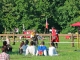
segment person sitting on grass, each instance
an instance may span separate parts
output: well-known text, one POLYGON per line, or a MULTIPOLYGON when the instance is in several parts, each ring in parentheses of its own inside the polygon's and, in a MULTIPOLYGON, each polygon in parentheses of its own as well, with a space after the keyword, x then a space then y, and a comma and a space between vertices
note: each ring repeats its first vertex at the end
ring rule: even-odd
POLYGON ((47 47, 45 46, 45 42, 43 40, 40 45, 41 46, 38 46, 36 54, 37 57, 37 55, 41 56, 42 55, 47 56, 47 47))
POLYGON ((21 55, 23 53, 22 46, 24 45, 24 41, 23 41, 20 43, 19 52, 21 55))
POLYGON ((3 46, 5 46, 6 50, 6 52, 12 52, 12 48, 11 45, 7 45, 7 42, 5 41, 3 41, 3 46))
POLYGON ((30 42, 30 46, 28 46, 26 50, 26 54, 24 55, 32 54, 30 55, 35 55, 36 51, 36 47, 33 41, 30 42))
POLYGON ((23 54, 27 53, 26 52, 26 50, 28 46, 29 41, 27 39, 24 43, 24 45, 20 48, 23 50, 23 54))
POLYGON ((0 60, 10 60, 10 58, 9 54, 6 53, 6 46, 2 46, 1 51, 2 49, 2 53, 0 53, 0 60))
POLYGON ((52 42, 50 47, 49 48, 48 52, 49 56, 58 56, 56 49, 54 46, 54 43, 52 42))

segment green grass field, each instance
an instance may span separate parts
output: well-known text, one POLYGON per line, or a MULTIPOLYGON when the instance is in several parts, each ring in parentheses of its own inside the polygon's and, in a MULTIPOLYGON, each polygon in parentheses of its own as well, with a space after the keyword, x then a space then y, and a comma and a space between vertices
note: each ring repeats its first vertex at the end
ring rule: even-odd
MULTIPOLYGON (((79 60, 80 56, 79 57, 80 53, 80 48, 77 48, 77 44, 75 43, 74 45, 76 46, 74 47, 73 48, 71 43, 59 43, 58 45, 59 47, 57 49, 59 56, 33 56, 29 55, 27 56, 18 54, 18 50, 20 42, 16 42, 15 46, 14 44, 13 46, 11 42, 11 46, 13 47, 13 51, 14 52, 10 53, 10 60, 79 60), (78 51, 75 51, 76 50, 78 51)), ((69 40, 64 39, 66 38, 64 37, 60 37, 60 42, 71 42, 70 38, 69 40)), ((49 47, 50 44, 47 42, 49 42, 49 38, 47 38, 43 41, 45 41, 47 47, 49 47)), ((2 46, 2 41, 0 41, 0 46, 2 46)), ((1 53, 1 48, 0 51, 1 53)), ((75 40, 76 42, 76 39, 75 40)), ((39 41, 40 43, 40 40, 39 41)))

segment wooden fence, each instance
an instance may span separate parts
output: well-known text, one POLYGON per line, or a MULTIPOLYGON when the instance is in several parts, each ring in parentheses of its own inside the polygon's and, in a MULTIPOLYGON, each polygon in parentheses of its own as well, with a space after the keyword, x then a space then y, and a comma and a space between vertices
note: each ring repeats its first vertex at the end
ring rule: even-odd
MULTIPOLYGON (((12 36, 13 37, 13 41, 15 41, 15 36, 19 36, 17 37, 22 36, 30 36, 30 34, 16 34, 12 33, 14 34, 0 34, 1 37, 12 36)), ((66 37, 64 36, 70 36, 71 40, 73 43, 72 42, 72 47, 74 47, 74 37, 77 37, 77 34, 59 34, 59 37, 62 36, 66 37)), ((46 37, 46 36, 50 37, 50 42, 51 40, 51 34, 38 34, 41 36, 46 37)))

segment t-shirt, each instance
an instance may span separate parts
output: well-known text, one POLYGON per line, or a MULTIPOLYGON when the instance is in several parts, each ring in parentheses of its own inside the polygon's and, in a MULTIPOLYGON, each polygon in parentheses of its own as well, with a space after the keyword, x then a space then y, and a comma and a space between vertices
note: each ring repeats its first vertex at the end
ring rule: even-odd
POLYGON ((26 51, 26 48, 29 46, 24 44, 21 48, 24 50, 22 51, 26 51))
POLYGON ((58 55, 55 47, 51 46, 50 48, 49 46, 49 52, 48 50, 49 56, 58 55))
POLYGON ((26 50, 26 55, 30 54, 29 53, 33 55, 35 55, 36 51, 36 46, 32 45, 33 46, 28 46, 26 50))
POLYGON ((41 46, 38 46, 38 51, 42 51, 47 50, 47 47, 43 45, 39 45, 41 46))

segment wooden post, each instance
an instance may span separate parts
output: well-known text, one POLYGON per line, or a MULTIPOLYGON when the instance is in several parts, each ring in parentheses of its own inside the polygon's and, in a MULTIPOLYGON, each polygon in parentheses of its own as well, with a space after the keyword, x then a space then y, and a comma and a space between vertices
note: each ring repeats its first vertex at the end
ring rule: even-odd
POLYGON ((52 36, 50 32, 50 34, 50 47, 51 45, 51 38, 52 36))
POLYGON ((73 32, 71 36, 72 43, 72 47, 74 47, 74 39, 73 32))
POLYGON ((77 49, 79 49, 79 33, 77 33, 77 43, 78 41, 77 45, 77 49))
POLYGON ((15 33, 13 31, 13 45, 15 45, 15 33))

